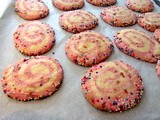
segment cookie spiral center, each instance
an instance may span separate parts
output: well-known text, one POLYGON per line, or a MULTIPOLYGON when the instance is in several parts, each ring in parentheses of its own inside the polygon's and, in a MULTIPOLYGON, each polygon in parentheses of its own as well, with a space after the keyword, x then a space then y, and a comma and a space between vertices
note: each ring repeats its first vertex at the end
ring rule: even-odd
POLYGON ((38 75, 44 75, 44 76, 50 73, 50 71, 47 66, 46 66, 42 64, 37 64, 33 66, 31 66, 30 70, 32 74, 37 76, 38 75))
POLYGON ((84 41, 80 43, 78 47, 78 49, 82 52, 89 52, 94 48, 95 48, 96 45, 92 42, 88 41, 84 41))
POLYGON ((44 35, 42 31, 41 27, 37 26, 29 26, 25 29, 24 33, 25 32, 27 39, 26 37, 25 41, 32 42, 32 43, 40 40, 44 39, 44 35))
POLYGON ((149 14, 151 15, 146 15, 145 18, 148 22, 155 23, 160 25, 160 14, 159 16, 156 14, 149 14))
POLYGON ((127 42, 130 46, 131 47, 134 49, 136 49, 142 52, 145 52, 150 50, 150 46, 149 41, 147 37, 141 34, 137 34, 136 32, 132 33, 134 32, 130 33, 132 32, 127 32, 124 34, 125 38, 125 40, 124 38, 125 42, 127 42))
POLYGON ((69 18, 70 22, 78 22, 83 20, 83 17, 78 14, 74 14, 73 16, 69 18))

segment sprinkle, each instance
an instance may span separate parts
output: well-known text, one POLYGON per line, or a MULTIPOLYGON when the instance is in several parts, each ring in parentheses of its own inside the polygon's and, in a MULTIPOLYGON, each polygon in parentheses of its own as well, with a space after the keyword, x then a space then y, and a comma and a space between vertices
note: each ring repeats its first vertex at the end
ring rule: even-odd
POLYGON ((117 102, 115 101, 113 101, 113 105, 117 105, 117 102))

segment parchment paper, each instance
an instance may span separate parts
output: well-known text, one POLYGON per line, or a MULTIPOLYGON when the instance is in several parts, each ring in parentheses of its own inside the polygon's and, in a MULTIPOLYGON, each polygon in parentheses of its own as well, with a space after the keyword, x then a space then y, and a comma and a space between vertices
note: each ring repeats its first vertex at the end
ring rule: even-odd
MULTIPOLYGON (((59 16, 64 12, 61 11, 52 6, 51 0, 44 0, 48 6, 50 10, 49 16, 44 19, 39 20, 50 24, 53 28, 56 35, 56 43, 52 50, 44 55, 52 57, 58 59, 62 65, 64 70, 64 79, 63 83, 58 91, 50 97, 43 100, 35 101, 23 102, 14 100, 9 98, 4 95, 2 91, 2 87, 0 87, 0 119, 3 120, 160 120, 160 79, 156 76, 155 64, 144 62, 133 58, 126 55, 116 48, 114 43, 114 51, 110 57, 110 58, 105 61, 117 60, 121 60, 131 65, 138 71, 142 78, 145 86, 144 96, 138 106, 122 113, 110 113, 101 111, 91 106, 91 104, 86 101, 81 91, 81 80, 86 70, 91 67, 82 67, 75 64, 70 61, 65 54, 64 48, 66 40, 72 36, 72 34, 65 31, 59 26, 58 21, 59 16)), ((15 0, 12 0, 12 2, 9 6, 4 15, 0 20, 0 78, 2 78, 2 73, 7 66, 23 58, 28 57, 23 55, 14 47, 13 38, 13 34, 17 27, 21 24, 26 21, 19 17, 14 11, 14 6, 15 0)), ((109 37, 113 42, 113 37, 117 31, 127 28, 135 28, 146 32, 151 35, 153 34, 145 30, 136 25, 129 27, 113 27, 109 25, 102 21, 99 15, 103 7, 97 7, 85 2, 85 6, 81 9, 84 10, 89 11, 96 15, 99 19, 99 25, 93 30, 101 33, 109 37)), ((118 3, 116 5, 125 7, 125 0, 118 0, 118 3)), ((160 8, 155 4, 154 12, 160 12, 160 8)))

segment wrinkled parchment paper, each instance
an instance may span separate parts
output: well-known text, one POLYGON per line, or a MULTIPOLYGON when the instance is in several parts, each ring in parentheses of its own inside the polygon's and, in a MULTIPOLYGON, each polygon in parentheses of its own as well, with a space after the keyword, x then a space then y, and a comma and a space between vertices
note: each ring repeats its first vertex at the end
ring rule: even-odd
MULTIPOLYGON (((48 6, 50 10, 49 16, 45 18, 40 20, 49 24, 53 27, 56 35, 56 43, 54 47, 49 52, 43 55, 52 57, 58 59, 62 65, 64 70, 64 79, 63 83, 58 91, 50 97, 43 100, 35 101, 24 102, 13 100, 5 96, 2 91, 2 87, 0 85, 0 120, 160 120, 160 79, 157 77, 155 69, 155 64, 148 63, 135 59, 124 54, 114 45, 114 51, 111 55, 106 61, 117 60, 122 60, 127 63, 130 64, 138 71, 142 78, 145 86, 144 96, 138 106, 122 113, 109 113, 101 111, 91 106, 85 99, 81 91, 81 80, 86 70, 90 67, 85 67, 79 66, 73 63, 66 57, 64 49, 65 43, 73 34, 65 31, 59 26, 58 21, 58 17, 64 12, 59 10, 52 6, 51 0, 43 0, 48 6)), ((0 20, 0 78, 2 78, 2 73, 7 66, 21 59, 26 57, 19 52, 14 46, 13 39, 13 34, 17 27, 21 24, 26 21, 19 17, 14 11, 14 6, 15 0, 13 0, 9 6, 0 20)), ((153 34, 145 30, 136 25, 129 27, 113 27, 109 25, 102 21, 99 15, 103 7, 97 7, 85 2, 85 6, 81 9, 84 10, 89 11, 96 15, 99 19, 99 26, 92 30, 102 33, 113 41, 113 37, 117 31, 127 28, 135 28, 146 32, 151 35, 153 34)), ((116 5, 125 7, 125 0, 118 0, 118 3, 116 5)), ((160 8, 155 4, 154 12, 160 12, 160 8)))

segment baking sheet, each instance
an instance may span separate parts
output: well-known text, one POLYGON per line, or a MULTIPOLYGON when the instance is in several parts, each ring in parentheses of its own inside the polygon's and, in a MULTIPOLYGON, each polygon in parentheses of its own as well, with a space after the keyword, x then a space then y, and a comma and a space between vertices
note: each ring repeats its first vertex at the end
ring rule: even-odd
MULTIPOLYGON (((66 57, 64 49, 65 43, 73 34, 65 31, 59 26, 58 22, 58 18, 63 12, 53 7, 51 0, 43 0, 48 6, 50 10, 49 16, 45 18, 40 20, 49 24, 53 27, 56 35, 56 43, 54 47, 49 52, 43 55, 52 57, 58 59, 62 65, 64 70, 64 79, 63 83, 58 91, 50 97, 43 100, 36 101, 22 102, 10 99, 4 95, 2 91, 2 87, 0 85, 0 120, 160 120, 160 103, 159 105, 160 97, 160 79, 157 77, 155 69, 155 64, 148 63, 135 59, 124 54, 114 45, 114 51, 111 55, 106 61, 117 60, 121 60, 131 65, 136 69, 137 69, 143 80, 145 87, 144 95, 141 101, 138 106, 122 113, 110 113, 99 110, 91 106, 91 104, 86 101, 81 91, 81 80, 86 70, 90 67, 85 67, 79 66, 73 63, 66 57)), ((0 78, 2 78, 2 73, 7 66, 21 59, 26 57, 19 52, 14 46, 13 39, 13 34, 17 27, 21 24, 26 21, 19 17, 14 11, 14 6, 15 0, 12 1, 5 13, 0 20, 0 78)), ((96 15, 99 19, 99 25, 93 30, 103 34, 109 37, 113 42, 113 37, 117 31, 127 28, 135 28, 146 32, 151 35, 153 34, 145 30, 136 25, 129 27, 114 27, 110 26, 102 21, 99 15, 103 7, 97 7, 85 2, 85 6, 81 9, 84 10, 89 11, 96 15)), ((125 7, 125 0, 118 0, 118 3, 116 5, 125 7)), ((160 8, 155 4, 154 12, 160 12, 160 8)))

